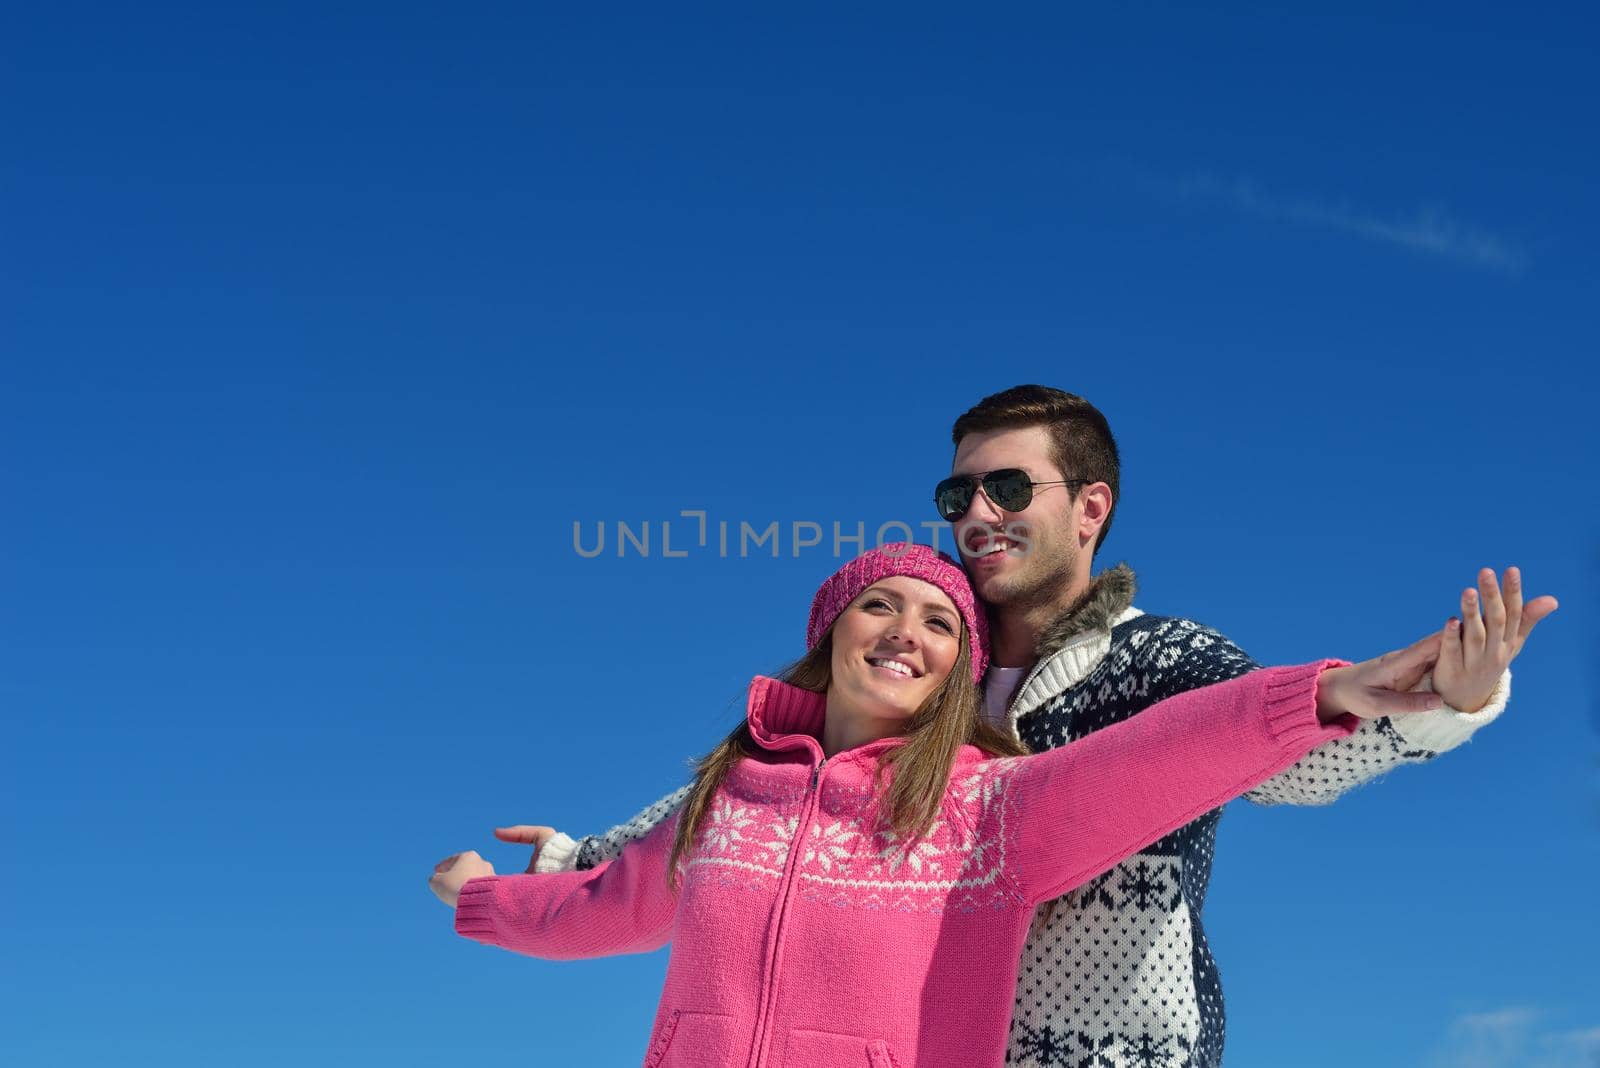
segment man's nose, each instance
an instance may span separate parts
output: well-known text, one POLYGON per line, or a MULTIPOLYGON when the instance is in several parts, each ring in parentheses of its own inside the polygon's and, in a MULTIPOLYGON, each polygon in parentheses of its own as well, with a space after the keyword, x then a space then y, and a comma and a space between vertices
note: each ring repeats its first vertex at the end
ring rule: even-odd
POLYGON ((959 522, 964 523, 981 522, 996 526, 1005 519, 1003 512, 988 496, 981 484, 976 489, 969 509, 959 522))

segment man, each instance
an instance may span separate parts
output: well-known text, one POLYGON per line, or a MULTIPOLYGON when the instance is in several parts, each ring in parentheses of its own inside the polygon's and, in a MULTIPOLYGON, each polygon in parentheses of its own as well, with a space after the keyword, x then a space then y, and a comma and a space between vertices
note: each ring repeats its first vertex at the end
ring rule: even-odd
MULTIPOLYGON (((1132 606, 1135 575, 1123 564, 1091 577, 1090 564, 1111 526, 1119 488, 1118 450, 1106 419, 1087 400, 1058 390, 1028 384, 986 398, 955 421, 953 474, 936 488, 936 505, 954 529, 975 590, 986 604, 991 622, 992 664, 984 680, 985 714, 1012 730, 1033 751, 1056 747, 1135 714, 1177 693, 1233 678, 1259 666, 1222 634, 1186 618, 1148 616, 1132 606)), ((1211 811, 1043 910, 1023 954, 1007 1058, 1013 1065, 1100 1068, 1209 1068, 1220 1063, 1225 1019, 1218 975, 1200 921, 1220 809, 1211 811)), ((1319 748, 1247 796, 1259 803, 1321 804, 1397 765, 1425 761, 1463 742, 1504 708, 1509 695, 1509 665, 1534 625, 1557 606, 1548 596, 1523 605, 1520 575, 1507 571, 1505 598, 1492 571, 1480 573, 1479 590, 1463 594, 1461 619, 1447 627, 1431 684, 1449 706, 1434 712, 1366 721, 1355 734, 1319 748)), ((676 808, 687 789, 664 798, 619 828, 577 842, 548 828, 522 826, 497 830, 497 837, 539 846, 531 871, 589 868, 613 856, 676 808)))

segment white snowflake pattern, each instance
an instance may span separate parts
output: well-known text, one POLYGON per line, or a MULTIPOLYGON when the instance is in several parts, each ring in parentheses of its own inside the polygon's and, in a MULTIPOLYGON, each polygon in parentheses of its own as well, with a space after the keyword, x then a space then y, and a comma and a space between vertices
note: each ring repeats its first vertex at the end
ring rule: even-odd
POLYGON ((768 832, 771 838, 759 844, 770 854, 771 862, 781 867, 787 857, 789 849, 798 828, 799 821, 798 816, 792 815, 781 821, 768 824, 768 832))
POLYGON ((908 867, 918 876, 924 875, 924 865, 931 869, 934 861, 944 853, 943 849, 926 838, 919 839, 914 845, 896 834, 881 832, 874 836, 875 857, 887 872, 896 872, 903 866, 908 867))
POLYGON ((982 839, 974 835, 961 842, 965 856, 962 863, 963 875, 977 875, 986 872, 997 863, 998 843, 991 839, 982 839))
POLYGON ((961 799, 964 803, 971 804, 978 802, 983 794, 985 776, 981 771, 968 776, 962 780, 958 788, 961 799))
POLYGON ((747 841, 743 832, 755 822, 755 813, 745 806, 737 805, 727 798, 719 798, 712 809, 709 821, 703 833, 702 844, 709 852, 736 853, 740 844, 747 841))
POLYGON ((962 780, 959 788, 961 800, 968 805, 977 805, 985 811, 991 806, 1002 791, 1003 783, 1016 761, 1025 758, 1009 757, 990 760, 980 769, 962 780))
POLYGON ((850 855, 859 832, 842 821, 829 824, 814 823, 811 827, 802 863, 809 865, 814 862, 825 871, 832 872, 835 864, 843 865, 850 855))

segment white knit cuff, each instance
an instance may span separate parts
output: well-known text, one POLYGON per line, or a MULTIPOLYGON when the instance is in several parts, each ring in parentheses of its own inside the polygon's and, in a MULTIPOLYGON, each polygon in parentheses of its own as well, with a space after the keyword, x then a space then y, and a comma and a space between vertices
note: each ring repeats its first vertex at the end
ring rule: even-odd
POLYGON ((564 833, 558 832, 548 840, 538 852, 533 870, 537 873, 553 873, 574 870, 575 866, 579 843, 564 833))
MULTIPOLYGON (((1447 707, 1426 712, 1393 716, 1390 721, 1397 733, 1411 746, 1435 752, 1447 751, 1467 741, 1475 731, 1496 719, 1508 704, 1511 688, 1511 673, 1508 668, 1500 677, 1486 704, 1478 712, 1468 713, 1447 707)), ((1416 690, 1432 691, 1431 672, 1417 685, 1416 690)))

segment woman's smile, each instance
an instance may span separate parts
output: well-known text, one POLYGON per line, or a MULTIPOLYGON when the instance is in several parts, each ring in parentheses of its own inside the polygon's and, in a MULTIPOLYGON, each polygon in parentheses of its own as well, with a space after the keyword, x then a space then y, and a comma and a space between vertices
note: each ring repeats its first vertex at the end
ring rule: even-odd
POLYGON ((924 673, 904 658, 888 657, 871 657, 866 661, 880 674, 898 681, 908 681, 919 677, 924 673))

